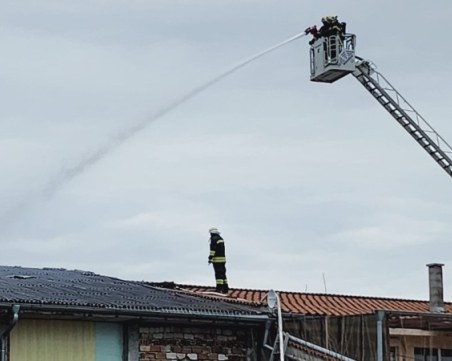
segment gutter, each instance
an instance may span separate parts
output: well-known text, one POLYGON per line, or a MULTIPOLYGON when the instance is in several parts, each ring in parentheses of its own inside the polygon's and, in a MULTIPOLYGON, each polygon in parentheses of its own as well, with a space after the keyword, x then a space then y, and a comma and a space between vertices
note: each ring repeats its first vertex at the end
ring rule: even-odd
MULTIPOLYGON (((182 309, 165 309, 165 308, 153 310, 121 309, 123 308, 104 308, 88 306, 78 306, 71 308, 71 305, 54 305, 32 304, 24 304, 20 306, 21 311, 58 313, 69 314, 80 314, 87 313, 91 315, 96 315, 127 316, 141 318, 151 317, 178 318, 184 317, 200 319, 208 319, 234 321, 255 322, 264 322, 268 320, 269 316, 265 314, 259 315, 246 315, 242 316, 216 312, 209 312, 196 310, 182 309)), ((4 305, 0 304, 1 309, 4 305)))
POLYGON ((430 312, 412 311, 402 311, 387 309, 380 309, 375 311, 381 311, 385 313, 386 315, 407 316, 418 316, 436 318, 452 318, 452 314, 450 313, 434 313, 430 312))
POLYGON ((5 361, 6 359, 7 342, 7 338, 8 338, 10 333, 19 320, 19 315, 20 305, 16 304, 14 304, 11 308, 13 313, 13 317, 6 329, 1 333, 0 338, 0 361, 5 361))

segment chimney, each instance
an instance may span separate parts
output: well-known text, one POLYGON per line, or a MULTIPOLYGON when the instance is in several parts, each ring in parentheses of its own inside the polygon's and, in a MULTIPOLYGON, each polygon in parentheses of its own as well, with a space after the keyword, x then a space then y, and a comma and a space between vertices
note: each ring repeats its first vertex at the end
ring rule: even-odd
POLYGON ((440 313, 445 311, 444 307, 443 290, 443 283, 442 268, 445 264, 436 263, 426 264, 429 269, 429 308, 430 312, 440 313))

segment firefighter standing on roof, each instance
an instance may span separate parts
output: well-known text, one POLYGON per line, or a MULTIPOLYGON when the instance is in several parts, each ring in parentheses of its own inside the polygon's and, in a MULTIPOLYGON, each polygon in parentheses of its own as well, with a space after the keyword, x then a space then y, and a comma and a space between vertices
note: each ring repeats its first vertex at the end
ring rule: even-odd
POLYGON ((226 265, 225 248, 224 241, 219 232, 217 228, 209 228, 210 238, 210 251, 208 259, 208 263, 211 264, 212 263, 214 268, 216 281, 216 292, 224 293, 228 293, 229 289, 227 280, 226 275, 226 270, 225 263, 226 265))

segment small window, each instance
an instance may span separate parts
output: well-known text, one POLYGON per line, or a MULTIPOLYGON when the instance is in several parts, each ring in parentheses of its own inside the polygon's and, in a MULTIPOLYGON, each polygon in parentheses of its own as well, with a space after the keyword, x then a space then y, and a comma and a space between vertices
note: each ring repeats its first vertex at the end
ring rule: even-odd
POLYGON ((440 350, 441 354, 441 361, 452 361, 452 349, 442 349, 440 350))
POLYGON ((398 347, 390 347, 390 361, 398 361, 398 347))
POLYGON ((438 349, 422 348, 414 348, 414 357, 415 361, 438 361, 438 349))

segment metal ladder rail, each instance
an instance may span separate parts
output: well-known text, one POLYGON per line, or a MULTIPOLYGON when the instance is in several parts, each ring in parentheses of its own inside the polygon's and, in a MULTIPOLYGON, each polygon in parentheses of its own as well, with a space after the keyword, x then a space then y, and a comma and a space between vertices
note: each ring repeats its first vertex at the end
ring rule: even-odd
POLYGON ((372 95, 404 128, 430 155, 452 178, 452 148, 430 125, 402 96, 390 83, 366 61, 358 62, 356 70, 353 74, 357 79, 372 95), (408 114, 409 113, 414 114, 414 119, 408 114), (396 96, 392 97, 389 93, 393 93, 396 96), (433 135, 430 138, 429 134, 433 135))

